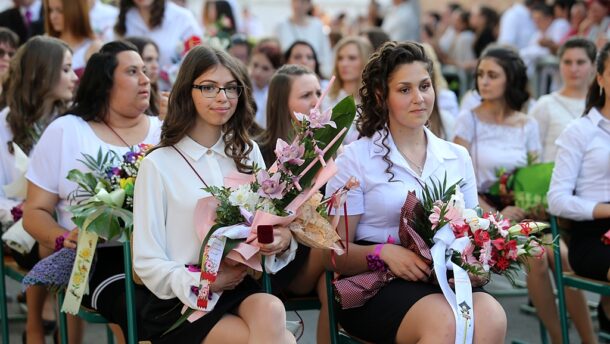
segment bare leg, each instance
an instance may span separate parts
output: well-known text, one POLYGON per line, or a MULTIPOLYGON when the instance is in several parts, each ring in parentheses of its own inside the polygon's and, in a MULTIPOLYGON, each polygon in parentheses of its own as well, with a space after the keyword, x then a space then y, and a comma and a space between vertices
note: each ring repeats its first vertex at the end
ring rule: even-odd
POLYGON ((27 344, 35 344, 44 343, 44 332, 42 320, 42 313, 47 291, 43 286, 30 286, 26 291, 26 303, 28 308, 26 324, 27 340, 27 344))
POLYGON ((286 315, 283 303, 276 297, 270 294, 258 293, 246 298, 240 305, 238 309, 238 315, 245 323, 249 331, 248 343, 269 343, 267 344, 279 343, 283 344, 296 343, 294 336, 285 328, 286 319, 286 315))
POLYGON ((315 287, 321 304, 317 327, 317 343, 324 344, 330 342, 330 332, 328 316, 328 305, 327 301, 324 269, 323 260, 323 251, 320 249, 313 249, 312 247, 307 261, 301 269, 296 277, 287 288, 292 292, 298 295, 302 295, 310 293, 315 287))
POLYGON ((217 344, 248 343, 249 333, 248 325, 239 317, 231 314, 227 314, 216 324, 202 342, 202 344, 217 344))
MULTIPOLYGON (((432 294, 421 299, 409 310, 403 319, 397 333, 396 342, 400 344, 405 343, 454 343, 455 333, 455 322, 452 310, 442 294, 432 294)), ((504 343, 506 332, 506 316, 500 304, 490 295, 483 293, 473 293, 475 320, 474 343, 504 343)))
POLYGON ((126 344, 126 341, 123 333, 121 327, 117 324, 115 324, 109 323, 108 326, 116 339, 116 343, 119 344, 126 344))
MULTIPOLYGON (((583 344, 594 344, 598 343, 597 338, 595 334, 591 317, 588 307, 587 301, 583 292, 574 288, 566 287, 564 291, 566 302, 566 308, 578 332, 583 344)), ((573 271, 568 260, 568 250, 564 242, 560 240, 562 265, 564 273, 573 271)), ((549 263, 551 270, 555 271, 554 257, 552 247, 547 250, 549 263)), ((552 308, 557 315, 558 313, 553 299, 553 304, 548 305, 548 308, 552 308)), ((559 316, 554 320, 555 324, 559 324, 559 316)), ((549 234, 546 239, 550 242, 552 239, 549 234)), ((560 338, 554 343, 561 343, 560 338)), ((551 289, 548 293, 551 294, 551 289)))
POLYGON ((83 342, 84 328, 85 325, 82 319, 70 314, 67 314, 68 334, 69 344, 79 344, 83 342))

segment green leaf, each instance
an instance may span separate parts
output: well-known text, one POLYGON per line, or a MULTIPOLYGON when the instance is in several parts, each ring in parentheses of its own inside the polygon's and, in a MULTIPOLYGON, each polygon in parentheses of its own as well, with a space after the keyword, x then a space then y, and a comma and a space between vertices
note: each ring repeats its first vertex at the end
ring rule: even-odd
POLYGON ((161 335, 162 336, 163 336, 172 331, 178 327, 187 320, 189 316, 195 312, 195 310, 191 308, 188 308, 172 326, 161 335))

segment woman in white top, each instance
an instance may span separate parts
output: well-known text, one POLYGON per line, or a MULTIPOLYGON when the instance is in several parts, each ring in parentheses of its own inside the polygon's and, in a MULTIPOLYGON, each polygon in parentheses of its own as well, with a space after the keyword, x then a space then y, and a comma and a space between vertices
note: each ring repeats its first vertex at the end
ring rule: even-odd
POLYGON ((462 112, 456 122, 454 142, 466 147, 473 159, 477 180, 480 206, 485 212, 498 210, 507 218, 514 221, 519 221, 526 217, 525 211, 511 204, 505 204, 495 197, 488 194, 491 186, 496 182, 498 170, 504 169, 508 172, 527 165, 528 154, 538 154, 540 150, 537 122, 520 111, 529 96, 526 90, 527 80, 525 64, 513 50, 501 47, 490 47, 484 51, 476 67, 476 89, 482 99, 481 104, 470 111, 462 112))
MULTIPOLYGON (((358 36, 349 36, 340 40, 335 47, 333 74, 336 78, 323 102, 322 111, 333 107, 346 96, 353 96, 358 105, 360 102, 359 90, 362 85, 362 72, 366 63, 373 51, 372 45, 366 38, 358 36)), ((354 122, 343 142, 344 146, 354 141, 359 137, 354 122)))
POLYGON ((168 74, 174 65, 178 64, 182 58, 184 44, 194 37, 201 39, 203 33, 194 16, 188 9, 181 7, 168 0, 155 0, 145 1, 121 0, 119 4, 120 13, 115 28, 115 32, 119 37, 134 36, 142 36, 152 39, 159 48, 159 61, 161 74, 160 87, 162 91, 170 90, 171 86, 168 74))
MULTIPOLYGON (((447 177, 449 185, 463 179, 461 190, 464 195, 466 208, 477 206, 476 184, 472 164, 467 152, 464 148, 440 139, 424 127, 434 105, 435 94, 432 85, 432 66, 421 45, 410 41, 398 43, 388 42, 373 54, 363 72, 362 111, 358 125, 362 138, 345 147, 345 151, 337 159, 338 174, 327 183, 327 196, 342 187, 351 176, 355 176, 361 184, 347 193, 347 221, 349 225, 349 254, 336 257, 335 271, 346 277, 370 271, 370 259, 381 259, 397 277, 379 290, 377 294, 360 307, 340 310, 338 316, 341 325, 350 333, 369 342, 454 342, 455 324, 452 310, 442 294, 439 286, 428 282, 432 268, 411 251, 400 245, 387 243, 389 235, 399 240, 398 232, 401 208, 409 191, 415 191, 421 196, 422 184, 447 177)), ((501 343, 504 339, 506 328, 506 317, 499 303, 476 287, 473 294, 475 319, 474 343, 501 343)), ((339 222, 339 233, 345 233, 344 222, 342 218, 339 222)))
POLYGON ((68 102, 72 100, 74 88, 77 78, 71 67, 72 56, 70 48, 64 42, 54 38, 38 36, 30 40, 20 47, 12 61, 10 71, 12 77, 7 80, 4 96, 4 107, 0 112, 0 221, 10 217, 11 208, 21 203, 23 199, 7 197, 2 186, 10 184, 20 177, 20 172, 15 164, 15 153, 13 145, 17 145, 25 154, 29 155, 45 127, 60 113, 64 111, 68 102))
POLYGON ((276 27, 275 34, 279 40, 282 48, 286 51, 295 41, 306 41, 312 48, 319 59, 322 74, 326 75, 330 72, 332 63, 332 52, 329 38, 324 31, 323 23, 319 19, 308 14, 312 6, 312 0, 291 0, 291 16, 283 21, 276 27))
MULTIPOLYGON (((610 281, 610 246, 602 242, 601 238, 610 228, 610 153, 610 81, 608 64, 610 60, 610 43, 606 43, 599 53, 596 61, 597 77, 592 84, 587 96, 586 115, 572 122, 557 140, 558 149, 550 189, 548 195, 549 209, 552 214, 573 220, 570 228, 569 257, 570 265, 578 275, 604 281, 610 281)), ((610 332, 610 297, 602 295, 598 309, 598 319, 602 330, 610 332)))
POLYGON ((267 129, 266 112, 267 98, 270 80, 277 69, 281 67, 283 58, 279 46, 272 40, 263 40, 257 44, 253 50, 249 65, 249 74, 252 81, 253 90, 252 91, 256 106, 255 122, 263 129, 267 129))
MULTIPOLYGON (((113 151, 121 156, 140 143, 156 144, 159 139, 160 121, 155 117, 146 116, 145 112, 149 105, 150 83, 145 73, 144 63, 133 45, 123 42, 110 42, 91 57, 81 80, 73 106, 66 115, 55 120, 44 132, 34 150, 26 177, 28 181, 28 192, 24 210, 24 227, 48 253, 61 248, 59 238, 64 238, 62 247, 75 248, 78 232, 67 208, 71 203, 69 196, 78 186, 66 178, 70 169, 89 170, 81 161, 84 153, 95 157, 100 149, 104 152, 113 151), (108 71, 112 73, 109 78, 108 71)), ((124 293, 124 279, 116 279, 108 285, 102 283, 108 276, 99 275, 97 270, 103 270, 107 267, 115 268, 114 275, 123 273, 121 246, 98 247, 98 263, 89 283, 90 294, 84 298, 83 303, 98 310, 110 322, 121 323, 125 308, 120 312, 114 308, 124 293), (90 296, 100 292, 100 300, 94 305, 90 296)), ((69 338, 71 343, 80 343, 82 339, 81 323, 74 317, 70 317, 69 338)), ((39 293, 45 294, 43 287, 34 286, 27 289, 28 313, 35 310, 29 306, 37 302, 39 293)), ((42 329, 31 329, 28 321, 28 339, 43 342, 42 329)))
POLYGON ((45 26, 45 32, 50 36, 58 38, 67 43, 71 48, 73 52, 73 63, 72 67, 79 78, 84 71, 87 62, 91 55, 99 50, 102 44, 96 37, 89 21, 89 9, 88 0, 44 0, 44 4, 45 14, 44 18, 45 26))
MULTIPOLYGON (((582 116, 585 106, 585 98, 594 73, 594 63, 596 51, 596 47, 591 41, 580 38, 571 38, 559 48, 558 55, 560 59, 560 71, 564 84, 560 90, 551 94, 540 97, 529 113, 539 124, 541 141, 543 145, 542 156, 542 162, 553 162, 557 151, 556 140, 569 123, 582 116)), ((528 259, 529 270, 527 274, 527 283, 529 295, 539 317, 543 322, 550 336, 553 343, 561 343, 561 330, 558 311, 556 306, 549 272, 549 268, 553 269, 553 250, 549 248, 544 256, 538 259, 528 259)), ((583 343, 591 343, 595 341, 595 335, 586 300, 582 291, 570 288, 565 288, 565 292, 568 310, 583 343)), ((561 250, 564 270, 571 271, 570 265, 568 261, 568 251, 563 242, 561 250)), ((545 240, 549 242, 553 239, 550 234, 545 234, 545 240)))
MULTIPOLYGON (((10 217, 12 208, 22 202, 23 198, 7 197, 2 186, 12 183, 22 178, 24 172, 17 169, 15 155, 15 145, 28 156, 32 151, 44 129, 54 120, 58 113, 63 112, 67 104, 72 98, 77 78, 71 67, 72 56, 71 51, 67 44, 55 38, 36 36, 20 47, 11 63, 10 74, 5 92, 6 107, 0 112, 0 206, 1 218, 10 217)), ((11 253, 19 265, 29 270, 43 256, 48 254, 48 250, 44 247, 35 244, 29 254, 11 253)), ((38 304, 29 309, 27 319, 28 330, 40 330, 36 335, 43 335, 42 314, 43 296, 38 304)))
POLYGON ((594 63, 597 50, 593 42, 576 36, 563 44, 557 52, 560 59, 560 74, 564 84, 561 89, 548 95, 544 95, 540 97, 529 113, 538 123, 542 147, 541 162, 554 162, 557 149, 555 142, 557 138, 571 121, 580 117, 584 111, 586 94, 595 72, 594 63))
MULTIPOLYGON (((225 177, 234 172, 252 173, 253 163, 264 168, 264 163, 257 145, 248 138, 248 128, 253 122, 250 91, 245 85, 247 74, 238 61, 222 51, 198 45, 188 53, 182 65, 170 97, 168 113, 163 126, 160 145, 143 159, 136 183, 134 207, 134 268, 152 294, 141 313, 143 336, 155 343, 295 343, 295 339, 285 328, 286 315, 282 302, 274 296, 262 292, 254 280, 246 274, 246 267, 226 258, 222 261, 216 281, 211 284, 211 309, 197 320, 185 322, 177 328, 163 335, 180 316, 183 305, 197 310, 197 295, 192 286, 199 286, 200 274, 191 267, 199 264, 202 239, 198 236, 194 216, 198 201, 211 195, 202 189, 206 185, 223 186, 225 177)), ((286 228, 276 228, 272 244, 260 244, 262 254, 281 258, 293 256, 292 236, 286 228)))

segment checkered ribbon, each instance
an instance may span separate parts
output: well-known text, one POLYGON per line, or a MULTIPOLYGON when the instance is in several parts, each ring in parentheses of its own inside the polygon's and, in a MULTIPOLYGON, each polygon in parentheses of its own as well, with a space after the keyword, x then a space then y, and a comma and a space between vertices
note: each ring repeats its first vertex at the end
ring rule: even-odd
MULTIPOLYGON (((335 294, 335 298, 343 309, 347 309, 359 307, 363 305, 378 293, 380 289, 397 277, 389 270, 385 272, 381 271, 371 271, 348 277, 338 279, 333 282, 335 294)), ((415 218, 422 218, 424 214, 423 206, 416 196, 415 192, 410 191, 401 210, 401 218, 399 228, 399 236, 402 246, 412 251, 422 258, 427 264, 432 265, 432 256, 429 248, 425 242, 417 233, 414 228, 415 218)))

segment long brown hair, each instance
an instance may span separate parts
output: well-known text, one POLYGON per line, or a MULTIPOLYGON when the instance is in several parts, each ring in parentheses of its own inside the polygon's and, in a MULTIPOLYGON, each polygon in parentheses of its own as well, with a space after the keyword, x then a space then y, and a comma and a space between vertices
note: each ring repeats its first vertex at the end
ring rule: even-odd
POLYGON ((235 113, 222 128, 225 153, 233 159, 238 170, 243 173, 252 173, 252 166, 247 164, 248 154, 254 149, 249 137, 248 130, 253 122, 254 116, 251 91, 244 79, 246 75, 243 68, 240 69, 239 62, 225 52, 211 47, 201 46, 196 46, 188 52, 180 68, 176 81, 170 94, 167 115, 163 123, 159 147, 165 147, 177 144, 194 126, 198 115, 192 97, 192 86, 196 78, 219 65, 223 66, 229 70, 238 83, 244 90, 239 97, 235 113))
MULTIPOLYGON (((338 57, 340 50, 350 44, 354 44, 357 48, 363 69, 373 51, 372 45, 366 38, 358 36, 347 36, 349 37, 342 38, 336 45, 334 49, 334 61, 333 74, 336 78, 329 91, 329 96, 336 99, 340 91, 344 86, 344 82, 340 76, 338 66, 338 57)), ((362 82, 362 75, 360 72, 359 77, 359 86, 362 82)))
POLYGON ((15 143, 27 154, 31 151, 37 138, 52 119, 51 114, 60 113, 65 110, 66 105, 62 100, 54 99, 51 94, 59 80, 65 53, 72 52, 66 43, 56 38, 40 36, 34 36, 18 49, 10 64, 9 76, 4 87, 5 93, 3 97, 9 109, 7 120, 13 136, 13 141, 1 144, 9 144, 9 152, 13 152, 11 143, 15 143), (51 110, 51 113, 44 112, 51 110))
POLYGON ((306 67, 298 65, 285 65, 279 68, 271 79, 269 86, 266 110, 266 116, 267 128, 258 140, 266 164, 270 164, 275 160, 275 156, 273 152, 278 138, 285 140, 291 139, 294 133, 288 104, 294 78, 303 75, 310 74, 315 76, 316 74, 306 67))
POLYGON ((361 105, 359 105, 361 112, 357 120, 357 127, 361 137, 371 138, 376 132, 381 131, 383 136, 380 144, 385 151, 383 158, 387 165, 385 172, 390 175, 389 181, 394 181, 394 174, 391 170, 394 164, 389 158, 390 149, 388 145, 389 131, 388 127, 389 119, 389 113, 387 101, 389 91, 388 81, 396 69, 402 65, 417 62, 423 62, 431 79, 434 80, 433 64, 426 54, 423 47, 418 43, 410 41, 399 42, 391 41, 386 43, 373 54, 364 69, 362 77, 363 84, 359 91, 361 99, 361 105))
MULTIPOLYGON (((95 35, 92 29, 89 19, 89 6, 87 0, 61 0, 63 11, 63 20, 64 24, 63 31, 69 32, 77 38, 82 39, 94 39, 95 35)), ((60 38, 61 32, 55 30, 50 22, 49 5, 49 0, 44 0, 44 19, 45 31, 50 37, 60 38)))
MULTIPOLYGON (((587 95, 586 100, 585 110, 583 115, 586 115, 594 106, 600 110, 604 107, 606 99, 606 93, 610 90, 606 90, 600 87, 596 77, 591 84, 587 95)), ((596 71, 597 75, 602 75, 605 71, 606 67, 606 63, 610 55, 610 42, 608 42, 600 49, 596 61, 596 71)))
MULTIPOLYGON (((114 29, 115 33, 123 37, 126 33, 126 14, 131 8, 136 7, 135 3, 131 0, 120 0, 119 7, 119 14, 114 29)), ((152 29, 159 27, 162 23, 165 10, 166 0, 154 0, 151 6, 150 14, 150 19, 149 23, 145 23, 152 29)))

